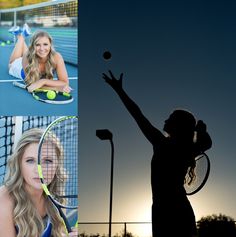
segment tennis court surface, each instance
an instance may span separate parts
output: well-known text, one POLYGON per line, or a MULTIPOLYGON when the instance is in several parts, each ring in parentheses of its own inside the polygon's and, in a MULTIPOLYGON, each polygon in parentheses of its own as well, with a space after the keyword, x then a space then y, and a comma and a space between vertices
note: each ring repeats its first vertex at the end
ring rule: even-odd
MULTIPOLYGON (((0 110, 0 115, 78 115, 78 33, 78 2, 75 0, 58 0, 11 9, 0 10, 0 16, 1 20, 0 25, 0 99, 1 103, 0 110), (31 94, 24 90, 13 86, 13 81, 20 81, 8 74, 8 63, 10 55, 14 47, 14 39, 12 35, 8 33, 8 30, 11 26, 16 25, 22 26, 26 22, 28 24, 33 32, 41 29, 47 31, 53 38, 55 49, 64 57, 69 78, 70 85, 73 89, 71 93, 74 99, 72 103, 59 105, 49 104, 37 101, 33 98, 31 94)), ((25 41, 29 44, 29 38, 25 41)))

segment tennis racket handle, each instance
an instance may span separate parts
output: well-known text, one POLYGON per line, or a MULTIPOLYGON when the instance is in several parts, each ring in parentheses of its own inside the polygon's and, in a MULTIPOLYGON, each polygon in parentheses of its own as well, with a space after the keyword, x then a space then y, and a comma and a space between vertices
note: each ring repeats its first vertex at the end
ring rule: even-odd
POLYGON ((68 232, 68 233, 72 232, 72 230, 68 221, 63 211, 58 207, 59 212, 61 216, 63 219, 65 225, 68 232))
POLYGON ((26 89, 26 85, 17 81, 14 81, 13 84, 14 86, 24 89, 26 89))

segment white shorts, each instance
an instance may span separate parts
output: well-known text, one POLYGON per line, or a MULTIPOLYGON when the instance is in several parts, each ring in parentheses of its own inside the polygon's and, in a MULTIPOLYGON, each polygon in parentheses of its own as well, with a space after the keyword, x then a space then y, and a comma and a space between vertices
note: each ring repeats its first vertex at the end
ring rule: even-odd
POLYGON ((24 80, 25 78, 25 76, 22 64, 22 57, 15 59, 9 66, 9 74, 17 78, 22 79, 24 80))

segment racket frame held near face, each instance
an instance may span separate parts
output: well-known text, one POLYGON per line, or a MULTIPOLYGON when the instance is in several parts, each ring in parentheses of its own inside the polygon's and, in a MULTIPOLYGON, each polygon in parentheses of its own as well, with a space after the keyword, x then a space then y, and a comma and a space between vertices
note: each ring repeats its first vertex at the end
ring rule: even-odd
MULTIPOLYGON (((78 209, 78 206, 72 205, 65 205, 57 201, 53 195, 50 192, 44 179, 44 177, 41 162, 41 157, 42 147, 45 139, 47 135, 51 130, 54 126, 60 126, 60 123, 62 123, 67 120, 75 120, 76 123, 78 123, 78 117, 76 116, 65 116, 59 118, 55 120, 47 127, 42 136, 39 142, 38 153, 38 172, 40 180, 42 184, 42 187, 45 193, 50 200, 53 204, 56 210, 60 216, 63 224, 64 224, 66 232, 69 233, 72 231, 69 223, 64 212, 63 212, 61 208, 70 209, 78 209)), ((77 193, 73 195, 70 195, 70 198, 78 198, 78 194, 77 193)), ((77 129, 76 134, 78 137, 78 127, 76 127, 72 129, 77 129)))

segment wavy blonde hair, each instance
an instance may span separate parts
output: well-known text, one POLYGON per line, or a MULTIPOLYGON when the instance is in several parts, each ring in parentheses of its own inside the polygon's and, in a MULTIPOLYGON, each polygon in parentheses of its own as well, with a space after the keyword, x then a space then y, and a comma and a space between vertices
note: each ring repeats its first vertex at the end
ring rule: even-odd
MULTIPOLYGON (((7 164, 8 170, 5 181, 5 185, 8 191, 14 202, 14 206, 13 215, 15 225, 18 229, 18 233, 17 237, 24 237, 41 236, 44 230, 44 225, 43 218, 39 214, 35 208, 33 203, 30 197, 25 189, 25 182, 21 174, 21 164, 22 158, 26 148, 33 143, 38 143, 43 133, 43 130, 35 128, 27 131, 23 134, 17 145, 13 154, 9 159, 7 164), (27 202, 24 200, 28 200, 27 202)), ((52 224, 52 237, 61 237, 61 233, 64 232, 64 226, 61 221, 60 217, 56 211, 53 205, 49 200, 43 192, 45 198, 47 215, 49 216, 52 224)), ((66 178, 64 172, 63 167, 58 167, 55 175, 53 179, 48 188, 51 193, 56 193, 59 185, 56 184, 63 182, 66 178)), ((63 152, 60 144, 56 143, 55 145, 56 153, 59 159, 63 159, 63 152)))
POLYGON ((29 85, 34 82, 38 81, 40 78, 39 64, 38 57, 36 53, 36 45, 39 39, 39 38, 46 37, 48 38, 51 45, 51 47, 50 51, 48 55, 48 58, 45 65, 45 69, 46 79, 53 79, 53 70, 55 66, 54 56, 56 52, 53 46, 53 40, 51 36, 45 31, 36 31, 31 38, 29 48, 26 56, 28 61, 28 64, 25 69, 26 78, 25 79, 26 84, 29 85))

